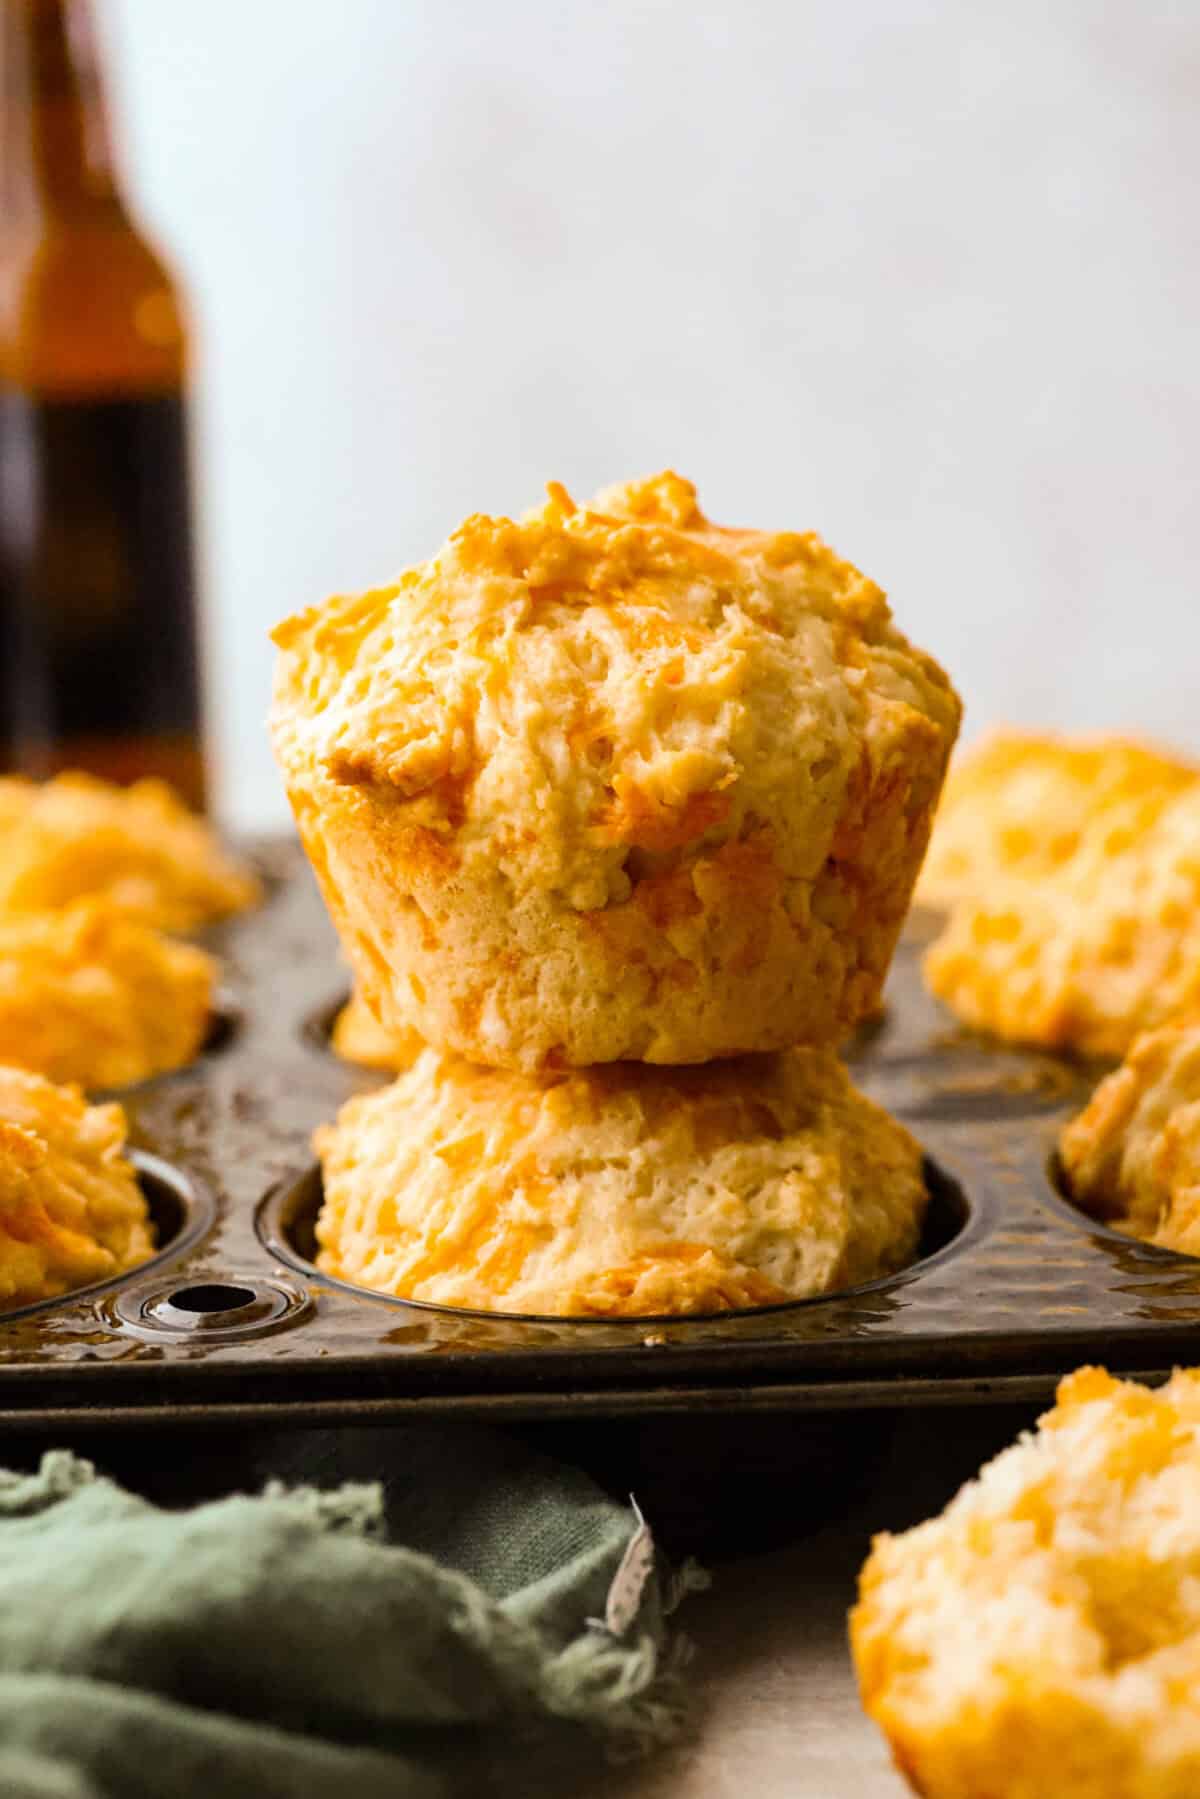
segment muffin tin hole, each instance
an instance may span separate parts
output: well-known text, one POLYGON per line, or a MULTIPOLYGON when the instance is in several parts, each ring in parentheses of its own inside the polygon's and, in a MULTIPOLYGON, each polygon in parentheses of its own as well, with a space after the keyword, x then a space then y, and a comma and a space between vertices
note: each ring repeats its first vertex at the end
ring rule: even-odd
POLYGON ((242 1308, 253 1303, 255 1296, 254 1288, 224 1283, 200 1283, 175 1290, 171 1296, 171 1303, 175 1309, 188 1313, 201 1314, 223 1313, 242 1308))
POLYGON ((261 1335, 298 1320, 312 1305, 307 1293, 287 1277, 233 1276, 226 1280, 181 1282, 176 1276, 127 1288, 117 1295, 112 1307, 122 1324, 144 1338, 197 1336, 209 1343, 261 1335))
MULTIPOLYGON (((512 1324, 532 1323, 588 1327, 598 1325, 638 1328, 662 1320, 654 1316, 570 1316, 477 1310, 394 1296, 319 1272, 315 1265, 318 1247, 315 1228, 323 1197, 320 1165, 312 1164, 300 1177, 271 1190, 260 1205, 255 1224, 260 1240, 275 1259, 332 1288, 393 1307, 411 1308, 452 1317, 465 1317, 512 1324)), ((867 1283, 767 1306, 664 1320, 690 1323, 761 1316, 871 1294, 911 1279, 961 1246, 970 1234, 968 1227, 978 1222, 976 1211, 958 1182, 927 1156, 924 1170, 930 1198, 915 1258, 906 1267, 867 1283)))

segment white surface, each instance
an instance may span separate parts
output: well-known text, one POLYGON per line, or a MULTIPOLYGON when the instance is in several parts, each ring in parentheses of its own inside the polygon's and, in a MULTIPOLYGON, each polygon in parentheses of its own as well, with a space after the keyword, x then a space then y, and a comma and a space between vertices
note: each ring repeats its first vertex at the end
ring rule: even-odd
POLYGON ((1197 643, 1200 262, 1194 172, 1200 161, 1200 8, 1160 0, 728 0, 723 4, 459 0, 105 0, 125 110, 131 169, 146 212, 187 273, 204 327, 202 415, 214 688, 227 810, 241 824, 277 821, 283 811, 263 732, 273 619, 336 588, 364 585, 431 551, 465 511, 524 508, 552 475, 579 490, 671 462, 696 478, 714 515, 727 521, 817 528, 890 589, 903 625, 944 659, 964 688, 973 729, 990 718, 1149 727, 1200 749, 1192 692, 1197 643))
POLYGON ((630 1774, 613 1776, 606 1785, 614 1799, 904 1799, 911 1791, 893 1769, 884 1739, 861 1709, 847 1646, 846 1619, 858 1569, 867 1552, 867 1534, 853 1525, 783 1551, 714 1569, 714 1590, 690 1606, 682 1621, 695 1640, 699 1696, 697 1733, 682 1748, 630 1774))
MULTIPOLYGON (((867 1478, 866 1489, 840 1519, 774 1553, 712 1565, 712 1590, 688 1601, 678 1618, 694 1643, 695 1730, 682 1746, 630 1774, 614 1774, 582 1792, 581 1799, 905 1799, 912 1791, 894 1770, 883 1737, 861 1710, 848 1649, 846 1621, 872 1535, 881 1528, 897 1531, 939 1512, 966 1478, 1033 1421, 1033 1412, 986 1408, 907 1414, 867 1478)), ((846 1415, 847 1433, 873 1429, 868 1416, 846 1415)), ((746 1546, 754 1542, 753 1490, 748 1489, 746 1546)), ((802 1480, 797 1482, 797 1513, 813 1501, 802 1480)))

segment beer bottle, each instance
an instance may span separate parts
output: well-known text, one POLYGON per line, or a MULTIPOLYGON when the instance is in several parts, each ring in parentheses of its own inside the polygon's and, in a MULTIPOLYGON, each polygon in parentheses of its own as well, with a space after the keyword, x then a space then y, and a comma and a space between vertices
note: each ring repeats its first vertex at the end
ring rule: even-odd
POLYGON ((151 773, 168 778, 196 807, 204 804, 205 780, 187 467, 184 331, 179 296, 161 260, 136 230, 123 203, 112 158, 108 116, 89 0, 0 0, 0 101, 3 111, 0 241, 0 769, 39 775, 77 766, 119 781, 151 773))

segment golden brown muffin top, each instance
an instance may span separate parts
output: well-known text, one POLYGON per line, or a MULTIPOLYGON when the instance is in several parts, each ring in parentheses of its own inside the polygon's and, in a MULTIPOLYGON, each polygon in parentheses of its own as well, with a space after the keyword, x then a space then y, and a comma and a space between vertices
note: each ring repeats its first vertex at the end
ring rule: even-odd
POLYGON ((257 878, 224 850, 205 821, 189 811, 170 787, 150 778, 123 788, 81 773, 67 773, 40 784, 13 777, 0 779, 0 914, 30 914, 59 909, 82 897, 101 895, 132 917, 166 930, 185 932, 254 903, 261 896, 257 878))
POLYGON ((987 901, 998 881, 1017 876, 1037 883, 1065 871, 1087 837, 1103 832, 1112 849, 1143 834, 1171 798, 1200 779, 1200 765, 1149 744, 1110 733, 1069 737, 1004 728, 991 731, 951 764, 916 894, 918 901, 945 907, 964 897, 987 901))
POLYGON ((209 1027, 216 970, 214 959, 192 944, 175 941, 140 923, 107 895, 77 901, 58 911, 25 916, 0 914, 0 1062, 30 1069, 52 1080, 77 1081, 91 1090, 128 1085, 186 1063, 199 1052, 209 1027))
POLYGON ((425 835, 427 856, 447 868, 482 857, 520 892, 554 890, 581 911, 625 900, 633 880, 703 846, 714 848, 770 822, 784 871, 812 878, 864 758, 887 759, 888 746, 918 725, 947 746, 957 727, 959 704, 943 672, 896 631, 883 592, 812 534, 723 530, 703 517, 692 485, 668 473, 607 491, 584 507, 553 483, 543 508, 521 519, 469 517, 434 559, 407 571, 395 585, 313 607, 282 624, 273 732, 285 769, 316 769, 333 781, 409 807, 408 822, 425 835))
POLYGON ((1054 875, 1039 880, 1013 875, 997 879, 983 894, 966 896, 953 907, 945 931, 927 954, 925 968, 930 988, 970 1024, 1006 1037, 1102 1056, 1123 1056, 1137 1035, 1200 1008, 1200 782, 1189 781, 1172 792, 1157 791, 1110 806, 1085 825, 1075 851, 1054 875))
POLYGON ((0 1065, 0 1308, 9 1309, 51 1297, 134 1267, 154 1252, 146 1202, 124 1150, 125 1116, 119 1105, 88 1106, 76 1086, 58 1086, 23 1070, 0 1065))

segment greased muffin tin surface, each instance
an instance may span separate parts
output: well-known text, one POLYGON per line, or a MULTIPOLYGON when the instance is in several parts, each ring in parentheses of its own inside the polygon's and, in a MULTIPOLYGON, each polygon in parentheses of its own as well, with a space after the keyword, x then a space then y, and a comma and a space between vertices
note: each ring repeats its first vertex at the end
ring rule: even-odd
POLYGON ((930 1156, 933 1199, 922 1259, 900 1274, 833 1296, 707 1319, 531 1319, 451 1312, 356 1290, 318 1275, 307 1260, 319 1192, 309 1134, 349 1096, 386 1078, 337 1061, 324 1038, 347 978, 299 846, 279 841, 257 847, 269 889, 264 905, 209 932, 205 940, 224 962, 222 1022, 207 1053, 194 1066, 121 1093, 164 1249, 132 1275, 0 1319, 0 1418, 24 1423, 215 1417, 365 1418, 415 1412, 610 1413, 893 1406, 914 1398, 1041 1397, 1060 1374, 1088 1359, 1147 1374, 1195 1357, 1200 1338, 1200 1261, 1129 1241, 1080 1216, 1056 1193, 1049 1170, 1058 1128, 1085 1100, 1099 1071, 1053 1056, 994 1047, 959 1031, 920 985, 919 957, 929 920, 911 919, 891 974, 886 1015, 849 1049, 855 1081, 908 1125, 930 1156))

